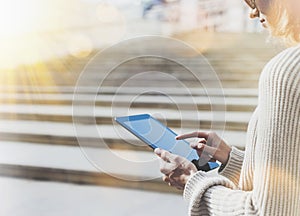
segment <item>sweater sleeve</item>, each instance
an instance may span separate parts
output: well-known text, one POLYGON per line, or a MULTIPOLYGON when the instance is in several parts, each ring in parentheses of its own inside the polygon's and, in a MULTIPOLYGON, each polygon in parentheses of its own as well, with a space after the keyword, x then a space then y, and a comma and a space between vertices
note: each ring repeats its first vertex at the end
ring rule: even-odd
POLYGON ((257 133, 257 138, 254 157, 253 190, 249 191, 238 190, 232 182, 222 176, 215 177, 211 177, 202 172, 198 172, 190 178, 185 187, 184 194, 184 198, 190 201, 189 211, 190 215, 281 215, 299 215, 300 209, 300 49, 297 47, 288 49, 277 56, 266 66, 260 78, 259 89, 259 103, 257 133))
POLYGON ((244 152, 240 150, 239 151, 236 147, 232 147, 227 164, 224 167, 222 166, 219 168, 218 173, 223 176, 227 178, 233 182, 236 186, 238 185, 240 176, 241 168, 243 163, 244 157, 244 152))

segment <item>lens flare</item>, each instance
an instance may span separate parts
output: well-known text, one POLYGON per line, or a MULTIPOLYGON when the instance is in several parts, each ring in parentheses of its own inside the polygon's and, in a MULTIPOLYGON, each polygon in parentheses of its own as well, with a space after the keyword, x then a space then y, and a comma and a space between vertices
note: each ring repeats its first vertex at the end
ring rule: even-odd
POLYGON ((75 35, 71 35, 69 40, 68 41, 68 47, 69 53, 73 56, 77 58, 82 58, 87 57, 91 53, 93 49, 93 45, 91 40, 87 35, 81 34, 77 34, 75 35))
POLYGON ((111 5, 104 3, 102 3, 98 5, 96 10, 97 16, 100 21, 104 23, 119 23, 122 19, 122 18, 121 14, 117 8, 111 5))

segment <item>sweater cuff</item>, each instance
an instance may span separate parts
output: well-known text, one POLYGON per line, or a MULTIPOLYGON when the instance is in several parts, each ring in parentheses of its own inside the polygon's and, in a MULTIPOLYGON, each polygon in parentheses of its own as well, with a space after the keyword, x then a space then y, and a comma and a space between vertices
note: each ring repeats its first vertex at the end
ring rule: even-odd
POLYGON ((190 177, 188 181, 185 186, 183 194, 184 199, 190 203, 189 207, 189 211, 192 216, 194 214, 193 213, 197 212, 198 209, 200 209, 200 203, 201 199, 206 191, 211 187, 217 185, 222 185, 229 188, 235 188, 235 185, 230 181, 224 177, 222 176, 213 177, 208 175, 204 172, 202 171, 198 171, 190 177))
POLYGON ((239 150, 235 147, 232 147, 227 164, 225 166, 221 166, 218 171, 219 174, 227 178, 232 181, 235 185, 238 185, 240 176, 241 169, 243 164, 244 156, 244 151, 239 150))
POLYGON ((197 188, 201 181, 207 177, 206 173, 203 172, 203 171, 199 171, 195 173, 194 173, 188 180, 186 184, 184 189, 183 196, 186 201, 190 201, 190 200, 192 196, 195 191, 196 187, 197 188))

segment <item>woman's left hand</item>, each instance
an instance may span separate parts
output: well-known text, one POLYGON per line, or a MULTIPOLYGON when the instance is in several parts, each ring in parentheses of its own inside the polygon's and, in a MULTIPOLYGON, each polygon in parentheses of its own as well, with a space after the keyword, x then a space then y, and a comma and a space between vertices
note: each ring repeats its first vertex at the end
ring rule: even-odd
POLYGON ((162 159, 162 162, 160 166, 160 171, 164 174, 163 179, 166 182, 171 186, 175 187, 178 189, 183 190, 187 181, 192 174, 198 171, 194 164, 187 160, 187 159, 177 155, 172 154, 169 152, 162 149, 157 148, 154 152, 162 159))

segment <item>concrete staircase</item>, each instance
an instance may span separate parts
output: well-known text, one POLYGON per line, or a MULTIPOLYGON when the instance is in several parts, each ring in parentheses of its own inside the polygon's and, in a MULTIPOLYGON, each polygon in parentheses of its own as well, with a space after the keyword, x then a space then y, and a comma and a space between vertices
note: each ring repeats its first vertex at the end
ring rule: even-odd
MULTIPOLYGON (((224 92, 220 96, 220 89, 215 88, 209 76, 202 75, 203 80, 209 88, 205 89, 190 76, 185 76, 181 68, 156 59, 134 61, 121 67, 122 75, 108 77, 95 97, 99 83, 95 83, 95 77, 104 75, 99 71, 95 71, 84 85, 77 91, 80 99, 78 100, 80 113, 72 114, 72 107, 74 87, 81 71, 89 59, 75 59, 71 57, 32 66, 24 66, 12 71, 3 71, 1 75, 0 102, 0 174, 4 176, 23 178, 128 188, 160 192, 178 193, 179 192, 167 186, 158 178, 159 174, 158 163, 145 169, 127 167, 110 159, 110 151, 129 160, 142 161, 156 160, 152 150, 118 126, 113 124, 112 115, 126 113, 130 114, 145 113, 152 113, 177 132, 193 131, 198 129, 205 130, 210 130, 212 126, 230 144, 243 149, 245 145, 247 124, 257 104, 257 87, 259 75, 264 65, 280 48, 273 49, 270 44, 265 44, 263 35, 257 35, 215 34, 210 37, 204 37, 202 33, 197 31, 175 36, 202 51, 220 78, 224 92), (116 98, 116 91, 122 82, 147 67, 172 74, 188 86, 191 95, 187 95, 181 88, 165 80, 158 80, 151 76, 145 77, 130 85, 123 88, 116 98), (89 145, 84 147, 92 151, 105 163, 108 170, 102 170, 92 165, 80 149, 77 139, 85 141, 89 145), (75 132, 73 123, 74 116, 83 131, 79 134, 75 132), (92 133, 95 122, 102 135, 92 133), (151 88, 151 92, 140 94, 147 86, 151 88), (95 104, 94 115, 90 111, 90 104, 95 104), (128 106, 128 101, 138 95, 137 99, 128 106), (210 45, 204 49, 203 44, 208 44, 208 40, 210 45)), ((107 59, 113 61, 113 55, 107 59)), ((185 56, 192 61, 193 57, 185 56)))

